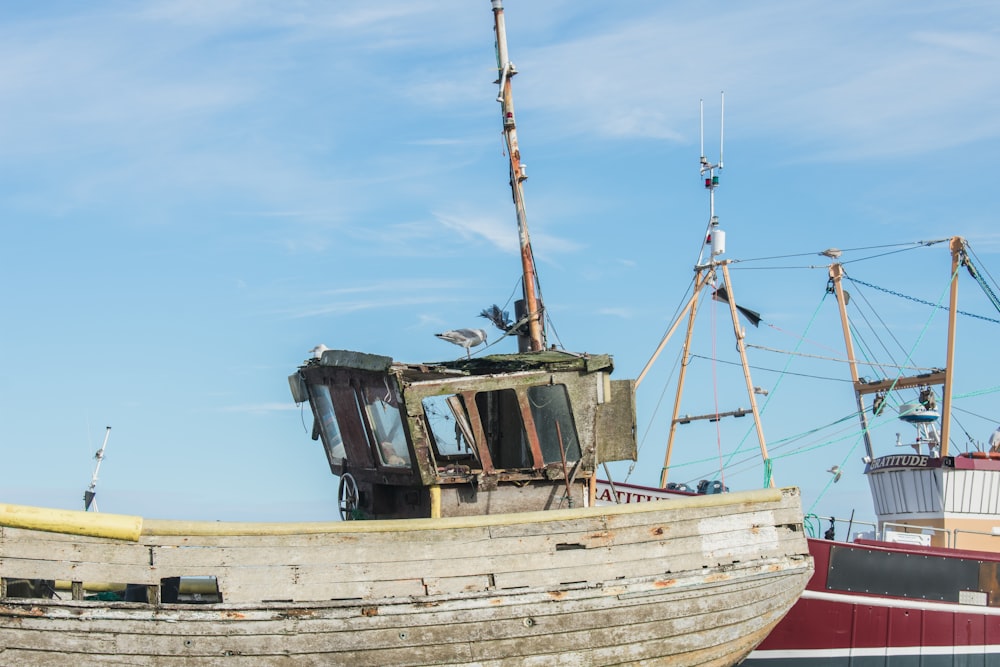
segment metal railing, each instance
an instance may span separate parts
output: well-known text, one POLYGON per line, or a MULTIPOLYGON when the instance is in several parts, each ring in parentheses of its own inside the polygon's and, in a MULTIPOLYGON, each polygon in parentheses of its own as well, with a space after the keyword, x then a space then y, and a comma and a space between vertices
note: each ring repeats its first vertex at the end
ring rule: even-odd
POLYGON ((845 537, 838 540, 847 542, 851 541, 851 535, 853 528, 857 526, 870 528, 878 540, 877 524, 871 522, 861 521, 854 519, 845 519, 829 516, 807 515, 804 519, 807 534, 811 537, 824 537, 830 526, 834 527, 835 540, 837 532, 836 528, 838 524, 846 525, 846 530, 845 537), (817 525, 813 525, 810 520, 817 522, 817 525))
POLYGON ((883 529, 886 530, 890 527, 902 528, 904 533, 925 535, 929 533, 942 533, 945 537, 945 545, 948 549, 952 547, 952 531, 949 529, 938 528, 929 526, 916 525, 894 522, 883 522, 883 529))

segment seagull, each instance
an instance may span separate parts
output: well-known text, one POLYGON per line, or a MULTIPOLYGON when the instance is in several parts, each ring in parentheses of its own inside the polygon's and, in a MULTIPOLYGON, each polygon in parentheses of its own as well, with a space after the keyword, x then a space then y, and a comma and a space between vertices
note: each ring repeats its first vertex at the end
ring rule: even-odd
POLYGON ((485 343, 487 339, 487 332, 482 329, 472 329, 464 328, 435 334, 435 336, 439 338, 460 346, 466 349, 467 358, 470 358, 470 348, 485 343))
POLYGON ((842 475, 842 471, 840 467, 835 465, 826 471, 834 475, 833 483, 835 483, 839 481, 842 475))
POLYGON ((313 358, 317 359, 321 358, 324 352, 329 349, 326 345, 321 343, 317 345, 309 351, 313 358))

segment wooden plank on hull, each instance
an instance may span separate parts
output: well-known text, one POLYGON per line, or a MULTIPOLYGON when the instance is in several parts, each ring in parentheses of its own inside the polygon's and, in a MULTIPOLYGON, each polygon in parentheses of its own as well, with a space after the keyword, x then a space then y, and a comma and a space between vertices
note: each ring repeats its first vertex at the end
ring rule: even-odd
MULTIPOLYGON (((640 619, 627 607, 608 610, 593 617, 582 613, 545 615, 540 607, 521 607, 507 620, 471 624, 467 621, 459 625, 463 630, 458 647, 465 650, 473 640, 475 647, 507 645, 503 652, 527 657, 548 654, 570 655, 581 646, 592 647, 581 655, 599 656, 603 645, 611 656, 648 643, 667 634, 673 638, 672 650, 679 650, 676 644, 687 642, 698 627, 712 627, 715 634, 726 634, 730 626, 738 628, 737 632, 746 632, 739 624, 761 617, 761 609, 753 605, 732 606, 730 596, 694 596, 687 605, 681 605, 671 596, 664 596, 665 604, 644 606, 643 610, 663 610, 663 616, 649 615, 640 619), (626 633, 631 640, 622 647, 621 639, 626 633), (524 618, 533 619, 530 624, 523 623, 524 618), (568 626, 576 620, 574 630, 568 626)), ((333 664, 342 664, 330 647, 339 646, 345 651, 341 656, 351 664, 411 664, 416 654, 441 665, 454 655, 455 625, 441 622, 422 627, 414 623, 406 633, 406 641, 421 642, 425 646, 402 646, 399 629, 376 632, 354 632, 328 635, 296 631, 291 635, 188 639, 182 624, 175 636, 162 635, 151 641, 151 635, 142 632, 119 636, 119 656, 152 652, 210 659, 220 650, 229 650, 236 654, 278 657, 273 647, 282 646, 281 655, 301 656, 312 655, 322 656, 333 664)), ((643 651, 636 654, 637 659, 648 659, 656 655, 643 651)), ((474 657, 463 653, 461 660, 468 660, 474 657)), ((766 591, 761 598, 768 598, 766 591)))

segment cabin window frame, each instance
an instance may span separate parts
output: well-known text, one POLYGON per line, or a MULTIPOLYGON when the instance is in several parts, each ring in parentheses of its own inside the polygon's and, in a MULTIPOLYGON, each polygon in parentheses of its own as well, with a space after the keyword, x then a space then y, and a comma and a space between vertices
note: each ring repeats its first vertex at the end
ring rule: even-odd
POLYGON ((568 389, 564 383, 550 383, 542 385, 534 385, 525 388, 524 397, 531 415, 539 447, 539 456, 544 464, 561 464, 564 460, 568 464, 574 464, 582 458, 582 449, 579 439, 579 432, 576 426, 568 389), (555 418, 552 427, 547 422, 548 418, 555 418), (539 396, 544 393, 549 396, 539 396), (550 442, 554 444, 546 446, 550 442))
POLYGON ((584 457, 574 410, 571 386, 565 382, 554 382, 550 376, 533 382, 509 386, 490 388, 462 383, 441 382, 417 389, 413 384, 407 390, 412 409, 419 408, 432 462, 439 472, 451 463, 474 464, 473 469, 488 474, 529 470, 539 471, 548 467, 562 465, 562 455, 554 439, 557 432, 561 431, 566 447, 566 465, 576 465, 584 457), (427 413, 426 399, 447 396, 461 403, 468 433, 462 435, 470 436, 471 457, 461 457, 460 461, 442 452, 436 441, 435 432, 427 413), (516 460, 504 459, 497 447, 501 442, 490 430, 505 427, 518 429, 522 450, 516 460), (539 402, 544 397, 547 404, 556 399, 560 403, 557 417, 559 428, 549 427, 536 420, 544 420, 552 415, 544 411, 545 403, 539 402), (488 402, 497 400, 505 402, 498 409, 502 412, 499 423, 488 424, 490 409, 488 402), (548 387, 560 387, 558 396, 539 397, 537 393, 556 391, 548 387), (518 423, 512 423, 514 414, 518 423), (543 451, 543 439, 547 444, 543 451))
POLYGON ((425 430, 433 459, 436 466, 459 465, 472 462, 477 467, 481 466, 480 456, 468 411, 465 396, 459 392, 426 395, 420 398, 420 402, 425 430), (454 439, 443 429, 454 429, 454 439), (442 426, 442 424, 451 424, 451 426, 442 426))
POLYGON ((317 435, 321 437, 324 451, 332 470, 336 473, 342 469, 348 458, 342 434, 333 401, 333 387, 326 382, 307 384, 307 390, 314 417, 314 427, 318 429, 317 435))
POLYGON ((386 375, 380 375, 370 378, 355 378, 352 382, 358 416, 364 425, 370 453, 379 466, 399 471, 412 470, 413 462, 411 439, 402 400, 399 393, 386 375), (375 411, 379 406, 383 411, 381 416, 375 411), (385 416, 391 423, 387 428, 385 416), (391 450, 386 450, 386 445, 391 446, 391 450))

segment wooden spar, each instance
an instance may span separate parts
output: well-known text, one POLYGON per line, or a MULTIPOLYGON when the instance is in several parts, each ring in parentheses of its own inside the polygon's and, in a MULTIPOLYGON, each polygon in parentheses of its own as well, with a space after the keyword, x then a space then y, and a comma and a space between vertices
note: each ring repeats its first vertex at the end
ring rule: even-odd
POLYGON ((954 236, 949 243, 952 256, 950 298, 945 374, 945 381, 942 388, 941 457, 948 456, 948 448, 950 433, 951 400, 952 396, 954 351, 956 342, 956 322, 958 306, 958 270, 963 259, 965 242, 962 237, 954 236))
POLYGON ((33 507, 9 504, 0 504, 0 526, 47 532, 60 533, 92 537, 100 537, 120 540, 137 541, 143 530, 143 518, 135 516, 33 507))
POLYGON ((496 41, 500 91, 497 100, 501 103, 503 128, 510 165, 510 181, 517 217, 523 277, 523 288, 527 326, 529 351, 541 351, 545 346, 541 315, 537 290, 537 279, 527 222, 522 185, 527 176, 521 158, 517 138, 511 80, 516 71, 508 56, 502 0, 491 0, 495 21, 496 41))
POLYGON ((84 509, 89 511, 92 505, 97 511, 97 507, 94 501, 96 497, 96 488, 99 472, 110 434, 111 427, 107 425, 105 436, 102 445, 95 455, 96 463, 90 484, 84 495, 84 509))
POLYGON ((864 397, 869 394, 929 385, 941 385, 942 399, 941 430, 940 438, 941 444, 940 456, 947 456, 950 433, 950 420, 953 379, 952 371, 956 338, 956 320, 958 305, 958 270, 962 262, 965 240, 957 235, 950 240, 952 259, 947 342, 945 369, 915 376, 904 376, 873 382, 861 382, 857 368, 858 364, 855 354, 846 307, 846 297, 842 287, 843 267, 840 263, 830 264, 829 276, 835 292, 840 314, 846 350, 865 442, 866 453, 869 458, 874 458, 864 397))
MULTIPOLYGON (((677 426, 679 422, 678 418, 686 373, 690 360, 690 348, 697 311, 697 301, 703 288, 710 283, 711 278, 716 274, 710 267, 699 267, 696 277, 694 293, 685 310, 689 312, 688 325, 684 342, 672 417, 669 431, 663 466, 661 470, 660 487, 666 488, 668 473, 677 426)), ((667 339, 676 327, 684 313, 682 313, 664 339, 657 351, 661 350, 667 339)), ((652 358, 647 366, 653 362, 652 358)))
POLYGON ((635 382, 635 387, 638 388, 645 376, 651 368, 680 323, 689 310, 695 306, 701 290, 707 282, 707 275, 703 281, 703 273, 699 270, 696 276, 694 289, 691 297, 661 340, 658 346, 638 376, 635 382))
MULTIPOLYGON (((857 368, 857 360, 855 356, 853 344, 846 307, 846 300, 842 284, 842 280, 844 273, 842 264, 834 263, 829 266, 829 276, 834 288, 841 320, 842 328, 851 376, 854 386, 858 387, 860 378, 857 368)), ((866 410, 862 392, 856 389, 855 394, 863 431, 866 453, 870 460, 874 457, 870 436, 866 410)))
MULTIPOLYGON (((724 261, 721 266, 728 295, 728 302, 739 354, 746 384, 747 391, 763 462, 767 462, 769 458, 752 380, 746 352, 745 340, 745 331, 739 324, 736 299, 728 269, 728 261, 724 261)), ((774 487, 773 476, 768 475, 769 486, 774 487)))

